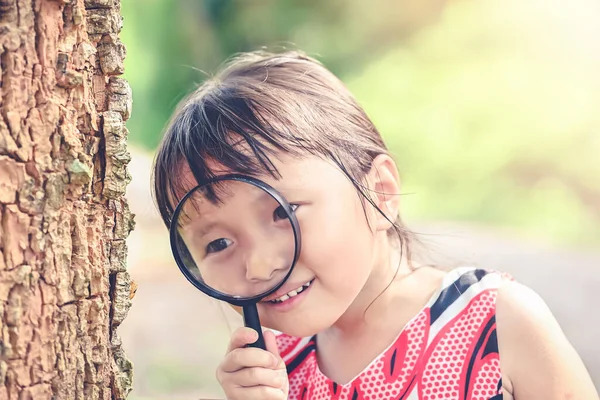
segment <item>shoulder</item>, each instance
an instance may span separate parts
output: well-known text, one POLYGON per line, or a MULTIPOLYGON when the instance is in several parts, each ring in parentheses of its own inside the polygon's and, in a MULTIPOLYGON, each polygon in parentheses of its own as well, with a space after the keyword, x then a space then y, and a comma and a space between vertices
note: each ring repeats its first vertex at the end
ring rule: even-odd
POLYGON ((487 269, 471 267, 458 267, 444 273, 444 280, 442 286, 447 287, 455 286, 457 290, 467 290, 473 285, 478 285, 472 289, 476 291, 499 288, 502 282, 506 280, 514 280, 512 276, 504 272, 493 269, 487 269))
POLYGON ((428 310, 433 333, 449 324, 456 324, 458 319, 470 319, 470 329, 476 331, 484 321, 494 324, 495 318, 495 312, 497 291, 504 281, 513 278, 497 270, 469 267, 459 267, 443 272, 442 283, 425 306, 428 310))
POLYGON ((533 327, 542 325, 556 329, 558 325, 552 313, 542 298, 532 289, 514 280, 504 280, 498 288, 497 295, 497 310, 499 314, 498 318, 502 319, 504 324, 509 324, 511 325, 515 322, 526 323, 533 327))
POLYGON ((598 398, 588 373, 583 363, 565 336, 557 321, 543 299, 533 290, 512 280, 503 280, 497 291, 496 308, 496 317, 499 349, 503 373, 509 381, 504 384, 512 389, 515 399, 574 399, 579 398, 594 399, 598 398))
POLYGON ((514 280, 511 276, 503 272, 491 269, 485 269, 469 267, 459 267, 446 272, 445 271, 439 293, 434 296, 435 303, 432 308, 441 307, 444 309, 450 306, 458 300, 465 307, 473 306, 471 301, 485 296, 489 296, 490 305, 494 307, 496 292, 505 280, 514 280))

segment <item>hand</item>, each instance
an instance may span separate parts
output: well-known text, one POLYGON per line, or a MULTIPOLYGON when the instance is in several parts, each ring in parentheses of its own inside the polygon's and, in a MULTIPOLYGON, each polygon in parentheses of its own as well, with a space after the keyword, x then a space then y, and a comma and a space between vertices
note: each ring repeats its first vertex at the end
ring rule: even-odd
POLYGON ((265 331, 263 334, 267 350, 245 346, 256 341, 258 337, 257 332, 250 328, 244 327, 236 330, 233 334, 226 354, 216 371, 216 377, 223 388, 228 400, 284 400, 288 399, 289 385, 285 363, 279 355, 275 335, 270 331, 265 331))

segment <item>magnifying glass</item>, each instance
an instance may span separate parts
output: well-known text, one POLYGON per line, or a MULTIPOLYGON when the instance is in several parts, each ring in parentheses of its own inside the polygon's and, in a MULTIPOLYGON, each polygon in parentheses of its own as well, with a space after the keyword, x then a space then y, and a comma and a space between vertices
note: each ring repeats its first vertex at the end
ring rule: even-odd
POLYGON ((229 174, 210 179, 195 187, 182 198, 175 209, 170 226, 170 240, 173 256, 180 270, 190 283, 209 296, 242 308, 245 326, 258 331, 258 340, 248 346, 266 349, 256 304, 278 290, 290 276, 300 253, 301 243, 300 229, 292 205, 274 188, 262 181, 245 175, 229 174))

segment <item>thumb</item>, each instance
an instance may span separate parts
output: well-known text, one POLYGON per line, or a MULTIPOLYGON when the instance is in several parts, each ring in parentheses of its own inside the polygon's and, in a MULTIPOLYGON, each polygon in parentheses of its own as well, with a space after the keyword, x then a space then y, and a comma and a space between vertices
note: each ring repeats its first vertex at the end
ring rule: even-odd
POLYGON ((279 361, 277 368, 285 368, 285 364, 283 360, 280 356, 278 347, 275 334, 269 330, 265 330, 263 333, 264 341, 265 339, 266 350, 273 354, 279 361))

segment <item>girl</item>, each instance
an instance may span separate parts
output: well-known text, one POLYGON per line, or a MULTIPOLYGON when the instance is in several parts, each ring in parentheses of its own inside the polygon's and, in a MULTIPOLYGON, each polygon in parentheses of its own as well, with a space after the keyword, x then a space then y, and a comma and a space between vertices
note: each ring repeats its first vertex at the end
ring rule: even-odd
MULTIPOLYGON (((289 281, 276 295, 286 308, 265 300, 257 305, 263 325, 280 333, 265 331, 267 351, 244 346, 257 340, 256 332, 245 327, 234 332, 226 354, 216 373, 228 400, 276 399, 507 399, 529 400, 598 399, 587 371, 543 301, 531 291, 498 272, 461 267, 447 272, 427 264, 415 249, 415 241, 398 217, 400 188, 397 168, 376 128, 343 84, 318 62, 296 51, 280 54, 254 53, 240 56, 183 102, 171 121, 157 155, 154 173, 154 193, 161 216, 168 226, 178 200, 200 181, 229 172, 256 176, 277 189, 284 187, 301 226, 303 241, 301 254, 289 281)), ((222 234, 227 246, 235 243, 235 226, 222 234)))

